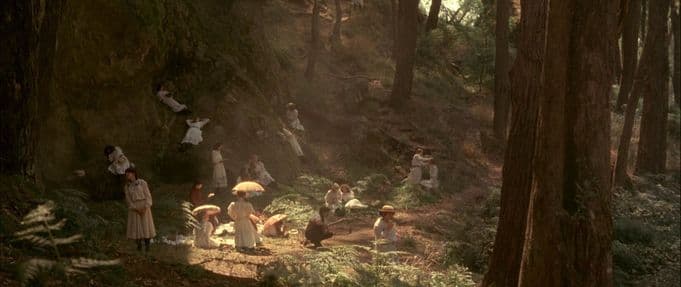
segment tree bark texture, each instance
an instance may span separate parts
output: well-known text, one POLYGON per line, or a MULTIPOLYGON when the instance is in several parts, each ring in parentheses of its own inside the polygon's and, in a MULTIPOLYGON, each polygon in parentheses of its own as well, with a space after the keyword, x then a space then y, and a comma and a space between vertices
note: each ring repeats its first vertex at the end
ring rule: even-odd
POLYGON ((648 59, 650 67, 650 74, 640 80, 644 86, 641 90, 643 102, 636 167, 636 173, 665 173, 666 160, 668 105, 669 56, 668 51, 669 44, 668 23, 671 0, 648 0, 649 11, 648 28, 646 46, 651 45, 650 50, 653 55, 648 59))
POLYGON ((510 0, 499 0, 497 3, 495 53, 495 76, 494 111, 493 128, 496 139, 500 141, 505 141, 507 133, 507 124, 509 115, 509 93, 510 85, 509 72, 510 66, 509 43, 509 21, 511 10, 511 4, 510 0))
POLYGON ((622 35, 622 56, 623 68, 622 79, 618 96, 615 107, 616 110, 621 111, 623 106, 627 101, 633 85, 634 78, 638 64, 639 36, 639 30, 641 14, 641 0, 630 0, 624 19, 622 35))
POLYGON ((3 42, 0 51, 0 99, 3 104, 0 107, 0 173, 25 176, 35 179, 35 150, 39 125, 37 121, 40 114, 38 102, 48 97, 50 83, 52 76, 53 58, 56 47, 56 35, 64 4, 63 0, 44 1, 28 0, 0 1, 0 9, 3 21, 0 22, 0 33, 3 42))
POLYGON ((312 17, 311 22, 311 35, 310 48, 308 54, 308 61, 305 73, 305 77, 309 80, 314 79, 314 73, 320 47, 319 24, 319 17, 320 9, 319 0, 314 0, 313 5, 312 17))
POLYGON ((341 43, 341 31, 342 13, 341 0, 334 0, 335 4, 335 20, 331 36, 330 37, 330 42, 335 45, 337 45, 341 43))
POLYGON ((437 28, 442 0, 433 0, 429 9, 428 17, 426 22, 425 29, 426 33, 431 31, 437 28))
POLYGON ((577 0, 555 1, 540 0, 536 1, 521 1, 522 9, 518 57, 512 71, 512 121, 504 167, 501 208, 497 235, 489 269, 482 286, 612 286, 611 242, 612 238, 609 147, 610 113, 608 94, 613 75, 612 60, 617 32, 616 12, 618 0, 577 0), (596 37, 604 41, 593 41, 596 37))
POLYGON ((417 17, 419 0, 399 0, 398 13, 398 28, 396 48, 396 71, 394 77, 393 86, 391 94, 391 100, 393 104, 400 105, 406 101, 410 96, 412 88, 413 72, 417 35, 417 17))
POLYGON ((673 77, 672 75, 673 89, 675 102, 678 107, 681 107, 681 19, 679 13, 680 7, 674 7, 673 5, 672 14, 673 56, 673 77))

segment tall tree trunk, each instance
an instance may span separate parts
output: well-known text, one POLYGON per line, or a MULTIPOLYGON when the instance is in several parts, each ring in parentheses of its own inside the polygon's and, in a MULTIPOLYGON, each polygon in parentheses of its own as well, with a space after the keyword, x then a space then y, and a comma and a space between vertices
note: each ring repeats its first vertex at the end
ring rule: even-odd
POLYGON ((680 7, 673 6, 672 13, 672 19, 673 43, 673 77, 672 75, 673 89, 675 102, 677 106, 681 107, 681 19, 679 13, 680 7))
POLYGON ((400 105, 406 101, 410 96, 412 87, 414 62, 417 36, 417 17, 419 0, 399 0, 398 15, 398 34, 396 46, 396 71, 394 77, 393 86, 391 94, 391 100, 393 104, 400 105))
POLYGON ((335 4, 335 12, 336 12, 334 25, 333 28, 332 33, 330 37, 330 41, 332 44, 337 45, 341 43, 341 29, 342 15, 341 0, 334 0, 335 4))
POLYGON ((641 0, 630 0, 629 5, 624 18, 622 37, 622 48, 623 68, 622 79, 620 89, 615 107, 616 111, 621 111, 624 104, 626 103, 632 88, 638 62, 639 38, 638 40, 641 14, 641 0))
MULTIPOLYGON (((614 186, 623 186, 628 178, 627 169, 628 171, 629 157, 629 149, 635 120, 635 116, 641 94, 641 93, 637 91, 632 93, 628 100, 627 99, 625 114, 623 128, 619 140, 617 156, 615 165, 614 180, 614 186)), ((643 70, 644 66, 639 69, 639 74, 649 73, 643 70)))
POLYGON ((392 55, 391 55, 394 59, 397 57, 398 35, 398 28, 399 10, 398 1, 400 0, 391 0, 391 18, 392 40, 393 40, 392 55))
POLYGON ((668 49, 669 45, 668 28, 669 11, 671 0, 649 0, 649 25, 647 38, 651 38, 646 44, 651 43, 651 50, 656 54, 650 59, 651 73, 646 82, 650 83, 643 95, 643 101, 640 131, 640 138, 637 156, 636 173, 662 173, 666 171, 667 136, 668 102, 669 58, 668 49))
POLYGON ((496 10, 496 14, 495 67, 494 113, 493 128, 496 139, 503 142, 506 138, 509 107, 509 102, 508 95, 510 86, 509 71, 510 64, 509 45, 509 21, 511 10, 511 5, 510 0, 498 0, 496 10))
POLYGON ((542 91, 541 83, 535 80, 543 69, 545 48, 537 43, 544 43, 546 39, 545 27, 546 19, 547 0, 538 1, 521 1, 521 14, 517 56, 511 72, 511 87, 510 94, 512 112, 509 136, 505 153, 502 183, 500 212, 493 252, 491 256, 488 271, 484 278, 482 286, 518 286, 518 280, 523 252, 525 232, 530 199, 530 192, 534 179, 531 171, 534 167, 533 156, 537 139, 535 129, 538 118, 538 97, 542 91))
POLYGON ((523 263, 519 286, 613 286, 611 248, 612 240, 610 154, 610 106, 608 97, 602 97, 610 91, 613 69, 612 54, 616 52, 612 48, 617 39, 617 19, 614 12, 617 8, 618 1, 608 0, 567 0, 563 1, 550 1, 546 61, 544 70, 545 88, 541 102, 537 132, 539 138, 534 159, 536 178, 532 189, 523 263), (593 40, 599 37, 603 40, 595 44, 593 40))
POLYGON ((312 17, 311 22, 311 35, 310 48, 308 54, 308 61, 305 73, 305 77, 309 80, 314 79, 314 72, 317 60, 320 47, 319 24, 319 12, 320 14, 319 0, 314 0, 313 5, 312 17))
POLYGON ((647 0, 641 0, 642 5, 641 12, 640 34, 640 38, 642 42, 646 42, 645 41, 647 30, 648 24, 647 26, 648 17, 649 1, 647 0))
POLYGON ((504 169, 501 207, 498 230, 489 270, 484 279, 482 286, 612 286, 610 190, 609 145, 610 115, 608 98, 601 96, 609 92, 612 76, 612 48, 616 38, 617 21, 614 12, 618 1, 608 0, 575 0, 555 1, 540 0, 536 1, 521 1, 522 9, 518 58, 512 74, 513 116, 504 169), (604 38, 605 41, 592 42, 594 38, 604 38))
POLYGON ((426 33, 431 31, 437 28, 439 16, 441 5, 441 0, 432 0, 431 5, 429 9, 429 12, 425 28, 426 33))
POLYGON ((50 83, 52 76, 53 58, 56 46, 56 36, 65 0, 42 1, 30 0, 20 1, 0 1, 0 10, 3 14, 3 21, 0 21, 0 33, 3 43, 0 52, 0 101, 4 104, 0 105, 0 173, 27 176, 35 179, 35 151, 38 127, 37 118, 40 114, 38 102, 48 97, 50 83))

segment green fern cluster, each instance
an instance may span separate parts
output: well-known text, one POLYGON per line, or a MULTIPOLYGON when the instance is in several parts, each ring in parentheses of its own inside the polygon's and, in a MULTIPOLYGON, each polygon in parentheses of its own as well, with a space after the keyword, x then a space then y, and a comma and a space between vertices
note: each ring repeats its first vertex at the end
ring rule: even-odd
POLYGON ((101 260, 86 258, 63 258, 60 252, 60 246, 72 244, 77 242, 83 237, 79 234, 63 237, 57 237, 56 233, 64 228, 67 219, 59 219, 54 215, 56 205, 52 200, 38 206, 29 212, 21 221, 22 230, 14 233, 15 240, 29 243, 31 246, 41 250, 51 250, 51 252, 45 252, 52 258, 33 258, 23 262, 19 270, 22 285, 25 286, 36 279, 39 275, 50 271, 65 275, 84 274, 86 269, 97 267, 116 265, 120 263, 119 260, 101 260))

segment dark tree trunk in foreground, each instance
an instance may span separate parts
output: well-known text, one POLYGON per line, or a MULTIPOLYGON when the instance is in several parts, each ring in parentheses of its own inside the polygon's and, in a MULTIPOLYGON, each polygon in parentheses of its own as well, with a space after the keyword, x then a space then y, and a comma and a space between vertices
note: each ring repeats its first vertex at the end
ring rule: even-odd
POLYGON ((623 70, 619 93, 615 107, 616 111, 621 111, 624 104, 626 103, 632 88, 635 75, 638 63, 639 32, 641 12, 641 4, 640 0, 630 0, 624 19, 622 35, 622 52, 623 70))
POLYGON ((681 107, 681 20, 678 9, 675 7, 673 7, 672 16, 673 45, 673 77, 672 75, 673 89, 675 102, 677 106, 681 107))
POLYGON ((429 32, 437 28, 439 16, 441 5, 441 0, 433 0, 429 9, 429 12, 427 20, 425 27, 425 32, 429 32))
POLYGON ((335 20, 331 36, 330 35, 330 40, 332 44, 336 45, 341 43, 341 29, 342 15, 341 0, 334 0, 335 4, 335 20))
POLYGON ((491 256, 488 271, 484 278, 482 286, 518 286, 518 277, 523 254, 524 240, 530 197, 530 191, 534 180, 530 171, 535 168, 532 159, 535 148, 536 137, 535 128, 538 118, 538 99, 542 91, 540 82, 535 80, 543 68, 545 47, 536 44, 545 42, 546 1, 521 1, 521 7, 520 32, 518 40, 518 51, 514 65, 511 71, 511 88, 510 95, 512 112, 509 136, 506 148, 503 170, 500 213, 494 245, 494 250, 491 256))
POLYGON ((19 1, 0 1, 0 11, 3 19, 0 23, 0 37, 2 41, 0 52, 0 106, 0 174, 22 175, 35 178, 34 168, 37 127, 36 117, 40 115, 38 103, 41 99, 46 100, 52 75, 52 63, 56 45, 56 33, 62 12, 64 1, 60 0, 46 1, 23 0, 19 1))
POLYGON ((489 269, 482 286, 612 286, 610 187, 609 146, 610 115, 608 98, 603 96, 609 92, 612 76, 612 56, 617 27, 615 12, 617 0, 576 0, 554 1, 542 0, 521 2, 522 10, 518 58, 512 72, 513 117, 504 167, 501 208, 497 235, 489 269), (595 37, 604 40, 594 42, 595 37))
POLYGON ((399 105, 403 103, 410 97, 412 86, 414 61, 415 55, 417 35, 417 22, 418 6, 419 0, 400 0, 398 10, 398 26, 397 41, 395 49, 396 67, 391 95, 391 100, 394 104, 399 105))
POLYGON ((651 41, 646 41, 646 46, 650 43, 654 56, 650 59, 651 71, 647 80, 648 86, 642 92, 643 101, 636 169, 637 173, 664 173, 666 162, 668 103, 669 56, 668 51, 669 46, 668 27, 669 11, 671 0, 649 0, 649 25, 647 38, 651 41))
POLYGON ((510 64, 509 45, 509 21, 511 10, 511 4, 510 0, 499 0, 497 3, 496 20, 495 61, 495 79, 494 102, 494 111, 493 128, 496 139, 500 141, 505 141, 507 132, 507 127, 509 108, 509 102, 508 95, 510 86, 509 71, 510 64))
POLYGON ((318 0, 314 0, 313 7, 311 23, 311 37, 310 48, 308 54, 308 61, 305 73, 305 77, 309 80, 314 78, 314 72, 315 68, 320 47, 319 24, 319 17, 320 9, 319 5, 318 0))

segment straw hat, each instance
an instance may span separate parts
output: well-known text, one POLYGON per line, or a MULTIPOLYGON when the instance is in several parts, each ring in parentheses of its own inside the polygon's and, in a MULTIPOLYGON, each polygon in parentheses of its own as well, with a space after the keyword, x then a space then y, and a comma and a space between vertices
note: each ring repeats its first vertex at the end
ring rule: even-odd
POLYGON ((287 215, 283 214, 276 214, 267 219, 265 223, 267 225, 272 225, 278 222, 280 222, 286 219, 287 217, 287 215))
POLYGON ((379 208, 379 212, 390 213, 395 213, 396 211, 394 207, 390 205, 384 205, 380 210, 379 208))

